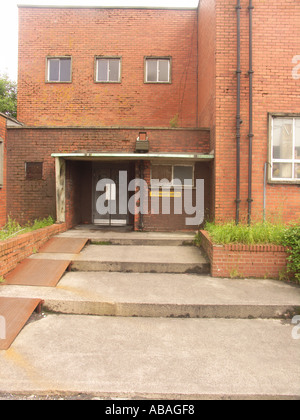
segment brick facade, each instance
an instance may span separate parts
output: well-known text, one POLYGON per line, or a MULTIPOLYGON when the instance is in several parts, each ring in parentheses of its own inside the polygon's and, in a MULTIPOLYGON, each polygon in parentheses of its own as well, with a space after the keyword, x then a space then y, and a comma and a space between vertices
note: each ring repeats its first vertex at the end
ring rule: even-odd
POLYGON ((20 40, 19 45, 18 109, 18 119, 28 125, 41 126, 135 126, 170 127, 170 122, 178 113, 178 124, 182 127, 197 127, 196 99, 197 79, 197 10, 161 10, 93 8, 37 8, 19 7, 20 40), (144 84, 144 60, 145 56, 172 56, 172 84, 144 84), (94 56, 122 56, 121 83, 111 84, 94 82, 94 56), (45 83, 47 56, 72 56, 72 83, 68 84, 45 83))
POLYGON ((2 163, 0 163, 0 170, 4 171, 3 172, 2 177, 3 175, 3 184, 0 188, 0 227, 6 224, 6 193, 7 195, 6 181, 7 177, 6 176, 6 120, 5 116, 1 115, 0 116, 0 137, 2 140, 2 145, 0 145, 0 147, 2 147, 3 152, 2 163), (3 166, 2 168, 1 166, 2 164, 3 166))
MULTIPOLYGON (((215 182, 215 219, 235 219, 236 177, 236 116, 237 84, 236 80, 237 60, 237 27, 236 0, 201 0, 199 11, 199 82, 198 95, 199 125, 210 126, 215 154, 214 178, 215 182), (212 71, 207 72, 208 62, 212 71), (205 64, 200 68, 202 57, 205 64)), ((294 65, 293 58, 300 54, 300 2, 289 0, 277 2, 267 1, 253 1, 253 128, 253 219, 262 219, 263 209, 263 183, 264 165, 268 160, 268 113, 296 113, 300 115, 300 79, 292 76, 294 65)), ((246 220, 248 191, 248 149, 249 117, 249 0, 241 0, 241 117, 242 121, 241 132, 241 220, 246 220)), ((300 217, 300 185, 268 184, 266 193, 267 215, 272 218, 280 216, 285 221, 294 220, 300 217)))
MULTIPOLYGON (((68 8, 19 6, 19 52, 18 119, 27 126, 8 130, 8 174, 9 182, 8 201, 9 213, 23 220, 55 214, 55 182, 53 153, 94 152, 134 153, 135 142, 140 130, 148 132, 151 153, 170 153, 215 154, 212 163, 197 162, 194 173, 205 180, 205 206, 209 217, 218 220, 235 219, 236 175, 237 25, 236 0, 201 0, 198 9, 175 10, 170 9, 68 8), (122 57, 121 83, 95 83, 95 60, 97 56, 122 57), (145 57, 171 57, 171 83, 144 83, 145 57), (47 57, 63 57, 72 57, 72 83, 46 83, 47 57), (41 180, 25 179, 24 166, 26 162, 43 162, 43 175, 41 180)), ((253 0, 253 127, 252 220, 263 219, 263 201, 264 164, 269 160, 268 113, 300 114, 300 77, 293 77, 294 57, 300 55, 300 2, 293 0, 283 0, 279 2, 253 0)), ((240 220, 246 220, 248 191, 249 75, 249 0, 241 0, 241 187, 240 220)), ((68 225, 91 221, 91 204, 83 208, 78 202, 91 203, 91 163, 68 161, 66 180, 66 215, 68 225), (87 189, 82 187, 83 178, 90 183, 87 189)), ((267 183, 266 192, 266 216, 289 221, 300 217, 300 185, 267 183)), ((146 215, 143 220, 145 229, 152 230, 185 229, 181 219, 159 215, 146 215)), ((147 160, 143 162, 145 178, 150 177, 151 163, 147 160)), ((137 172, 139 162, 134 163, 137 172)))

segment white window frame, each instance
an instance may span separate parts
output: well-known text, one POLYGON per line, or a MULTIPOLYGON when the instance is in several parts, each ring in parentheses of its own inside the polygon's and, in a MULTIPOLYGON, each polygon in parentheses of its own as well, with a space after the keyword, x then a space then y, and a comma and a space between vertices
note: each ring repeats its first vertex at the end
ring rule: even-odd
POLYGON ((300 120, 300 114, 269 114, 269 168, 268 179, 269 183, 288 184, 300 184, 300 178, 295 178, 295 166, 296 164, 300 165, 300 158, 296 158, 295 154, 296 136, 296 129, 295 131, 296 120, 300 120), (292 147, 293 155, 291 159, 280 159, 274 158, 273 153, 274 125, 274 121, 277 119, 285 119, 293 121, 293 140, 292 147), (292 165, 292 178, 283 178, 273 177, 273 165, 276 163, 286 163, 292 165))
POLYGON ((96 56, 95 59, 95 66, 94 64, 95 70, 95 75, 94 79, 95 83, 121 83, 121 79, 122 61, 122 57, 118 56, 96 56), (109 78, 109 71, 110 73, 109 64, 108 66, 107 75, 107 79, 106 81, 102 81, 98 80, 98 66, 99 60, 119 60, 119 69, 118 80, 116 81, 110 81, 109 78))
POLYGON ((148 56, 144 58, 144 66, 145 70, 144 75, 144 82, 148 84, 171 84, 171 77, 172 59, 170 56, 164 57, 156 57, 148 56), (149 60, 157 60, 157 64, 156 81, 148 81, 148 64, 149 60), (161 61, 168 61, 168 80, 166 81, 159 81, 159 62, 161 61))
MULTIPOLYGON (((50 56, 46 57, 46 82, 49 83, 60 83, 58 84, 65 83, 72 83, 72 57, 70 56, 50 56), (57 60, 59 61, 63 59, 67 59, 70 60, 70 81, 59 81, 61 80, 56 81, 50 80, 50 61, 53 60, 57 60)), ((60 65, 59 67, 59 74, 60 72, 60 65)))
POLYGON ((4 187, 4 141, 0 136, 0 189, 4 187))
POLYGON ((181 167, 185 166, 186 167, 191 167, 192 169, 192 185, 186 185, 182 184, 182 188, 187 188, 189 189, 194 188, 195 184, 195 165, 194 163, 190 164, 172 163, 152 163, 151 166, 151 182, 153 178, 152 175, 152 167, 155 166, 171 166, 172 168, 172 181, 168 183, 162 183, 164 184, 158 183, 159 184, 153 183, 151 183, 151 186, 156 189, 157 188, 169 187, 174 188, 178 187, 178 185, 174 184, 174 173, 174 167, 180 166, 181 167))

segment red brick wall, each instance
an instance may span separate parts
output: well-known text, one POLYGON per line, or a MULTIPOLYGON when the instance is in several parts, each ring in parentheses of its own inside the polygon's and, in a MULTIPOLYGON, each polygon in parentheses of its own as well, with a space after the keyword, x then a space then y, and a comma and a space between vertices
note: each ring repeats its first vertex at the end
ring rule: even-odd
MULTIPOLYGON (((271 0, 259 1, 254 0, 253 23, 253 102, 254 106, 253 113, 254 120, 253 129, 254 134, 253 147, 253 218, 262 218, 263 202, 263 180, 264 164, 268 159, 268 112, 300 113, 300 81, 292 78, 292 69, 296 65, 292 63, 293 56, 300 54, 300 2, 293 0, 275 2, 271 0)), ((216 136, 215 177, 216 181, 215 210, 217 219, 235 219, 236 131, 236 9, 236 0, 217 0, 216 6, 216 136)), ((248 183, 248 130, 249 126, 248 97, 249 90, 248 73, 249 68, 248 57, 248 0, 242 0, 241 21, 241 118, 243 122, 241 130, 241 214, 244 219, 247 211, 248 183)), ((269 216, 280 214, 285 221, 300 217, 300 185, 267 185, 267 212, 269 216)))
POLYGON ((172 118, 178 113, 179 117, 178 124, 182 127, 197 127, 197 10, 100 9, 94 8, 79 9, 73 8, 20 8, 19 10, 19 66, 18 89, 18 119, 28 125, 43 126, 157 126, 168 127, 172 118), (122 84, 104 84, 94 83, 94 59, 96 55, 122 56, 122 84), (144 84, 144 56, 157 56, 172 56, 172 84, 144 84), (72 83, 68 84, 45 83, 46 65, 46 56, 72 55, 73 61, 72 83))
POLYGON ((6 222, 6 118, 0 115, 0 136, 4 141, 4 170, 3 185, 2 189, 0 186, 0 227, 4 225, 6 222))
MULTIPOLYGON (((210 138, 210 149, 215 151, 216 119, 216 32, 216 0, 201 0, 198 9, 198 125, 201 127, 209 127, 211 135, 210 138)), ((216 182, 215 177, 215 164, 213 162, 211 180, 213 181, 210 186, 211 190, 211 217, 214 217, 214 203, 216 182)))
POLYGON ((200 127, 209 127, 211 131, 211 150, 213 150, 215 146, 214 142, 215 140, 215 92, 216 88, 215 79, 215 67, 216 59, 215 55, 216 47, 216 7, 215 0, 201 0, 198 12, 198 122, 200 127))
POLYGON ((287 264, 287 254, 284 247, 272 245, 250 245, 252 246, 238 244, 220 245, 213 245, 207 232, 201 230, 201 244, 209 259, 211 264, 211 276, 218 277, 269 278, 279 279, 285 272, 287 264))
POLYGON ((36 251, 53 236, 66 230, 66 224, 54 224, 54 225, 37 230, 32 232, 26 233, 4 241, 0 241, 0 277, 5 275, 16 267, 18 263, 29 256, 35 251, 36 251))
MULTIPOLYGON (((8 193, 8 205, 11 216, 22 222, 51 215, 55 218, 56 210, 55 173, 55 161, 51 153, 92 152, 113 152, 134 153, 136 139, 139 133, 139 129, 65 129, 11 128, 8 131, 8 175, 10 182, 8 193), (43 162, 43 180, 25 180, 25 162, 43 162)), ((209 153, 209 131, 198 129, 158 129, 156 130, 147 130, 150 147, 149 152, 182 153, 209 153)), ((80 197, 87 193, 88 188, 92 188, 91 179, 91 174, 87 174, 88 168, 83 168, 81 161, 77 167, 73 161, 71 165, 67 165, 67 187, 66 192, 68 216, 68 226, 84 221, 88 221, 88 215, 77 208, 80 197), (79 185, 84 172, 87 176, 88 184, 83 192, 79 185)), ((85 195, 87 200, 91 200, 90 196, 85 195)))

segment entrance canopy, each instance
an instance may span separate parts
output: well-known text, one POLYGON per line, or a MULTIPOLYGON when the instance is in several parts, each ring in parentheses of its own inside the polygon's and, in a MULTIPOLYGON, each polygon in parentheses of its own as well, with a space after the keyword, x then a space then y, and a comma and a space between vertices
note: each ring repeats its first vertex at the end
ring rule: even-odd
POLYGON ((75 153, 53 153, 51 156, 55 158, 62 158, 68 160, 127 160, 144 160, 167 159, 173 159, 201 161, 210 161, 214 159, 214 154, 189 154, 185 153, 181 154, 167 153, 99 153, 87 152, 85 153, 77 152, 75 153))
MULTIPOLYGON (((155 170, 154 179, 169 180, 171 189, 174 179, 191 179, 190 185, 194 201, 195 191, 194 179, 204 179, 207 187, 206 191, 210 192, 210 172, 206 164, 214 160, 214 154, 180 153, 122 153, 74 152, 72 153, 55 153, 51 155, 55 160, 57 221, 64 222, 83 213, 89 223, 102 224, 112 223, 132 224, 137 223, 134 213, 128 211, 128 202, 126 202, 126 211, 123 212, 122 201, 117 201, 121 191, 132 191, 129 187, 129 183, 137 177, 139 181, 150 178, 155 170), (108 209, 107 201, 112 207, 108 218, 97 206, 101 201, 103 197, 107 197, 103 208, 108 209), (106 181, 105 188, 105 195, 98 184, 102 180, 106 181), (120 179, 120 171, 126 172, 126 176, 120 179), (108 181, 112 181, 113 185, 108 185, 108 181), (69 193, 65 194, 68 188, 69 193), (141 172, 137 176, 137 171, 141 172), (127 185, 123 185, 126 180, 127 185)), ((179 222, 184 219, 184 215, 180 218, 177 213, 165 217, 169 223, 173 217, 173 224, 179 227, 179 222)), ((180 198, 189 193, 184 193, 180 198)), ((130 199, 130 193, 126 199, 130 199)))

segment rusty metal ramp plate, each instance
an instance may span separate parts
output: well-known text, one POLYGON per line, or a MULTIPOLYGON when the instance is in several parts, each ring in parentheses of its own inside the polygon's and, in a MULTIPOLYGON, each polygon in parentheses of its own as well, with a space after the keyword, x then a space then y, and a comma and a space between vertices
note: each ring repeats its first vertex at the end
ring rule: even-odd
POLYGON ((25 259, 11 272, 5 277, 5 284, 12 285, 42 286, 49 287, 55 287, 66 270, 72 261, 68 260, 61 260, 39 259, 25 259))
POLYGON ((34 311, 37 307, 42 301, 38 299, 12 298, 0 297, 0 350, 7 350, 11 345, 26 323, 34 311))
POLYGON ((80 252, 84 247, 88 241, 88 239, 80 238, 70 238, 58 237, 54 237, 49 240, 44 246, 40 248, 39 253, 56 253, 75 254, 80 253, 80 252))

